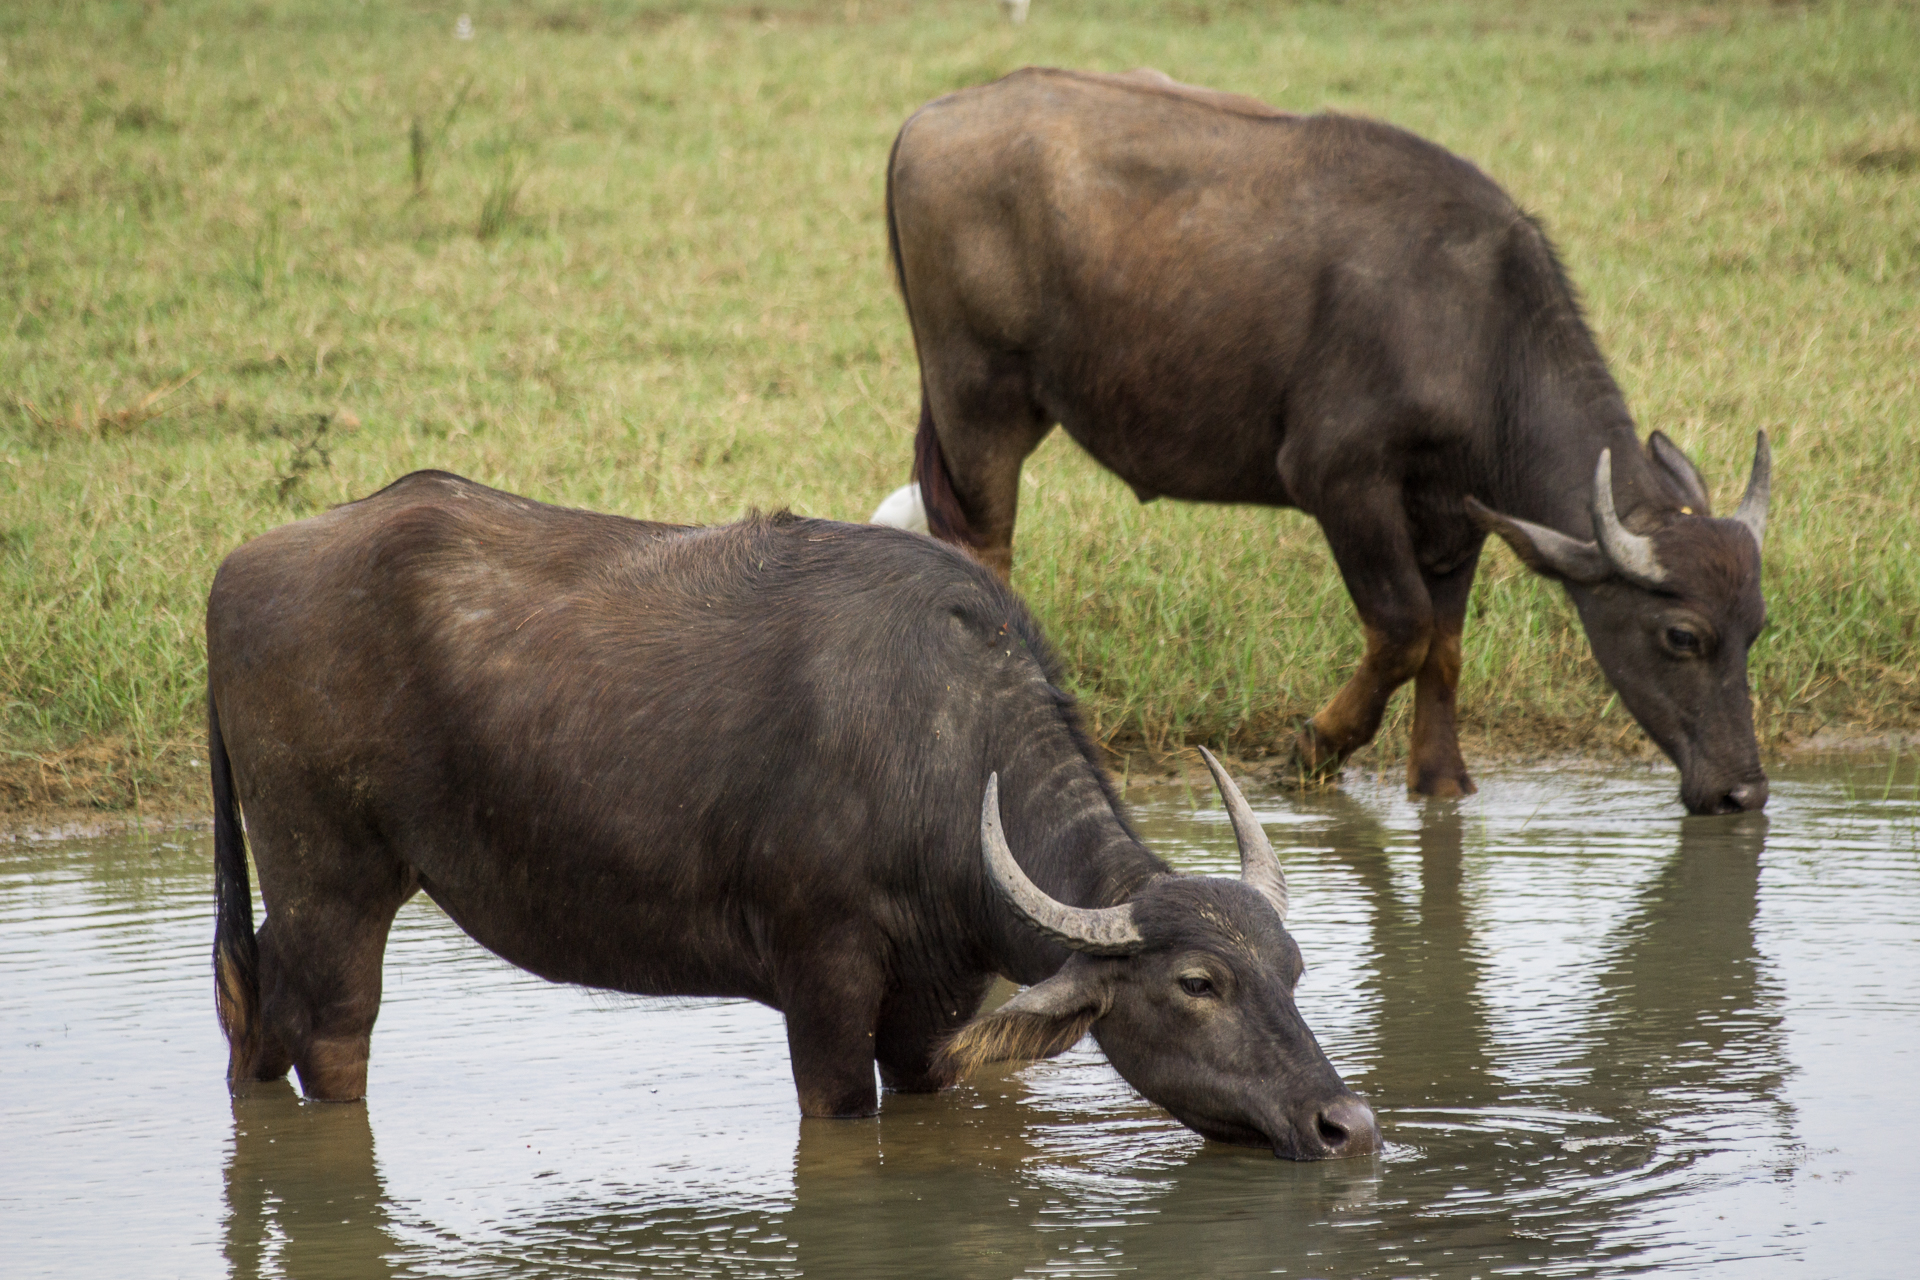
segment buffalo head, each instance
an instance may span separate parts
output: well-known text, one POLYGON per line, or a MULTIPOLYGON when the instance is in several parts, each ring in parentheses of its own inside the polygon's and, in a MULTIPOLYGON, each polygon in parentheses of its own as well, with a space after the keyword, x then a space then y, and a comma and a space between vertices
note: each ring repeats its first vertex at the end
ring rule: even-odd
POLYGON ((1595 540, 1587 541, 1489 510, 1469 497, 1467 510, 1482 529, 1500 535, 1531 569, 1566 583, 1598 661, 1627 708, 1681 771, 1682 802, 1692 813, 1726 813, 1763 808, 1768 795, 1768 782, 1759 762, 1747 677, 1747 650, 1766 623, 1760 583, 1761 551, 1770 492, 1770 457, 1765 433, 1760 434, 1746 495, 1731 518, 1713 518, 1698 472, 1665 437, 1656 432, 1649 446, 1653 461, 1688 502, 1638 517, 1639 531, 1627 528, 1615 507, 1610 450, 1599 455, 1590 506, 1595 540))
POLYGON ((1115 1069, 1143 1095, 1207 1138, 1264 1147, 1292 1160, 1338 1157, 1378 1151, 1382 1140, 1371 1108, 1344 1085, 1295 1007, 1293 992, 1303 968, 1299 949, 1283 925, 1289 901, 1284 876, 1262 829, 1234 784, 1209 753, 1206 757, 1228 807, 1243 861, 1240 880, 1166 874, 1153 878, 1129 902, 1104 909, 1062 905, 1034 885, 1015 860, 1000 826, 997 775, 989 780, 982 811, 982 846, 990 881, 1028 925, 1075 951, 1059 972, 960 1030, 946 1051, 959 1070, 987 1061, 1057 1055, 1091 1030, 1115 1069))

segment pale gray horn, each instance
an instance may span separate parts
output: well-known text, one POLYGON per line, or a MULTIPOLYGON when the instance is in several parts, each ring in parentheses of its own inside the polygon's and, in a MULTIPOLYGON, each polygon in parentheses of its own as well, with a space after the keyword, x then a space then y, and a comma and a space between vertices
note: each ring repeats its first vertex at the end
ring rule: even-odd
POLYGON ((1201 746, 1200 751, 1222 795, 1236 838, 1241 860, 1242 879, 1268 899, 1283 923, 1288 915, 1289 895, 1283 871, 1263 828, 1243 795, 1211 752, 1201 746))
POLYGON ((1747 489, 1739 506, 1731 518, 1745 525, 1753 535, 1757 545, 1764 545, 1764 535, 1770 498, 1770 447, 1765 430, 1758 432, 1756 451, 1747 489))
POLYGON ((1627 580, 1643 587, 1657 588, 1665 585, 1668 576, 1658 559, 1651 539, 1628 531, 1618 517, 1613 496, 1610 450, 1602 450, 1597 465, 1591 511, 1597 541, 1616 571, 1627 580))
POLYGON ((997 772, 989 777, 983 801, 981 821, 981 845, 989 880, 1020 916, 1038 932, 1077 951, 1110 956, 1131 954, 1145 944, 1134 921, 1131 904, 1107 908, 1076 908, 1055 901, 1030 880, 1014 858, 1002 831, 998 802, 997 772))

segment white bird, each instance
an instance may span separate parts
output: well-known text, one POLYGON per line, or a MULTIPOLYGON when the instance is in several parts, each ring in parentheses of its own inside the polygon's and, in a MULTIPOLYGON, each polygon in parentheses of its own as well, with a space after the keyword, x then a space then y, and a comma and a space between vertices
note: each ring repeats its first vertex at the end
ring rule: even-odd
POLYGON ((924 534, 928 532, 928 523, 918 483, 911 483, 897 489, 886 498, 872 514, 869 523, 905 529, 924 534))

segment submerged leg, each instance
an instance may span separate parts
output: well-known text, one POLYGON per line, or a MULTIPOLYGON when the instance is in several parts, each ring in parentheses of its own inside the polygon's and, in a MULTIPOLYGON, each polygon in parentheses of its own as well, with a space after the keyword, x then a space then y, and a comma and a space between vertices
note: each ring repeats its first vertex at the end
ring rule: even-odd
POLYGON ((371 1032, 380 1006, 384 948, 394 915, 418 887, 413 874, 374 839, 350 839, 315 822, 295 827, 268 820, 254 843, 267 917, 259 932, 259 965, 263 1020, 268 1035, 290 1059, 306 1096, 321 1101, 352 1101, 365 1095, 371 1032))
POLYGON ((293 1066, 293 1056, 268 1025, 260 1025, 244 1040, 230 1043, 229 1063, 227 1077, 230 1085, 276 1081, 281 1080, 293 1066))
POLYGON ((975 1014, 992 983, 991 975, 981 975, 956 982, 891 993, 881 1011, 876 1038, 876 1055, 884 1087, 897 1092, 934 1092, 951 1083, 950 1076, 934 1068, 935 1053, 943 1042, 975 1014))
POLYGON ((798 959, 792 967, 794 977, 781 983, 780 1006, 785 1015, 792 1070, 802 1115, 812 1117, 856 1117, 876 1114, 879 1109, 875 1072, 876 1041, 875 1028, 884 993, 884 976, 876 965, 844 949, 798 959))
POLYGON ((393 912, 383 912, 376 918, 324 910, 296 924, 285 913, 270 914, 260 933, 264 1017, 271 1033, 286 1048, 306 1096, 327 1101, 352 1101, 365 1095, 371 1032, 380 1006, 384 948, 393 912))

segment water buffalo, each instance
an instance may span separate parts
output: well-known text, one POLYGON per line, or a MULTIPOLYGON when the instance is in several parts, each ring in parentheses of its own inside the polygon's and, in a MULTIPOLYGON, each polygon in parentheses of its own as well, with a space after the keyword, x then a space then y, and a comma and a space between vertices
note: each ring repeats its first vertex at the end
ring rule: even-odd
POLYGON ((389 922, 421 890, 482 945, 543 978, 626 992, 752 998, 784 1012, 801 1111, 818 1117, 873 1114, 876 1066, 893 1089, 933 1090, 982 1061, 1059 1053, 1090 1030, 1127 1080, 1201 1134, 1310 1159, 1377 1149, 1377 1123, 1328 1062, 1293 1003, 1301 955, 1285 928, 1286 887, 1277 858, 1231 782, 1215 768, 1242 846, 1242 880, 1176 875, 1133 834, 1059 684, 1035 624, 1009 590, 966 555, 915 534, 777 515, 717 528, 687 528, 546 506, 441 473, 417 473, 366 499, 267 533, 227 557, 210 592, 207 633, 217 883, 216 988, 234 1082, 277 1078, 293 1066, 310 1097, 346 1101, 363 1095, 389 922), (236 801, 244 810, 268 917, 255 935, 236 801), (1033 985, 997 1011, 975 1018, 994 974, 1033 985))
POLYGON ((1416 681, 1408 786, 1441 797, 1475 790, 1456 742, 1455 698, 1468 593, 1485 535, 1499 534, 1530 568, 1565 584, 1605 673, 1629 710, 1681 769, 1683 802, 1695 813, 1761 808, 1766 798, 1746 682, 1747 649, 1764 623, 1759 556, 1770 482, 1763 435, 1745 497, 1732 519, 1713 519, 1701 475, 1663 434, 1643 446, 1543 230, 1475 166, 1386 124, 1334 115, 1293 116, 1243 97, 1180 85, 1153 71, 1117 76, 1030 69, 921 107, 896 137, 886 184, 890 246, 920 359, 923 393, 914 464, 930 528, 1008 576, 1022 462, 1056 423, 1140 496, 1300 508, 1320 523, 1364 627, 1366 653, 1349 683, 1299 731, 1293 747, 1304 771, 1327 775, 1374 736, 1393 690, 1416 681))

